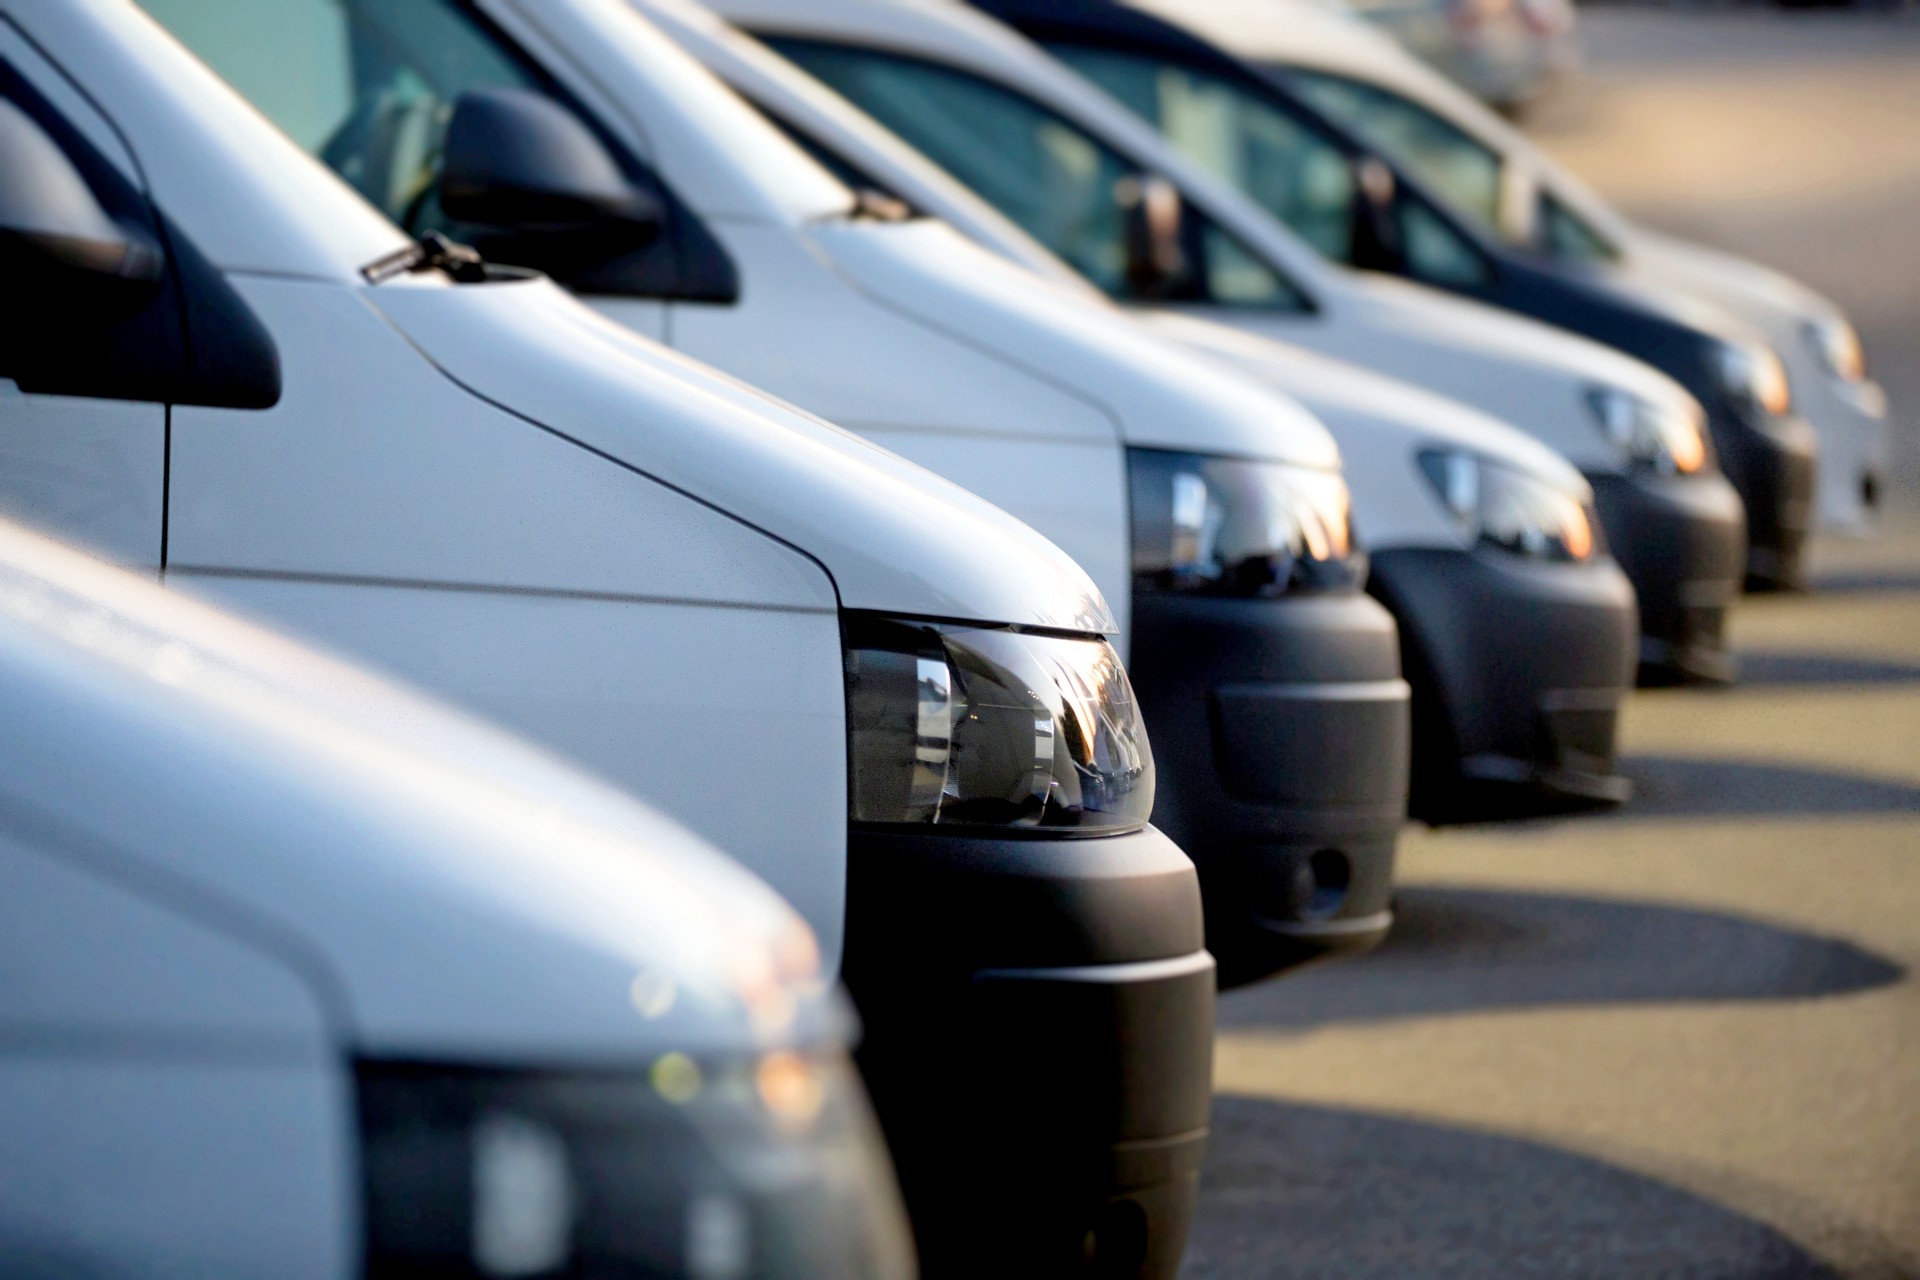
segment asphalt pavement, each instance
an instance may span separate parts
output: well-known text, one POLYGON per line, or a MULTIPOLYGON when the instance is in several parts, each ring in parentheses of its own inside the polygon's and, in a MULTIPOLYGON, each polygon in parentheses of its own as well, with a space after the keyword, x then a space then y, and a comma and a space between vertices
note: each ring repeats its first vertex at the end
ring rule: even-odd
POLYGON ((1745 677, 1736 689, 1641 691, 1627 709, 1623 742, 1637 797, 1615 814, 1436 831, 1411 827, 1402 843, 1400 925, 1380 952, 1224 998, 1217 1055, 1215 1128, 1187 1277, 1637 1277, 1920 1277, 1920 430, 1920 248, 1920 20, 1876 14, 1586 9, 1588 72, 1530 121, 1540 139, 1647 221, 1777 263, 1849 306, 1898 412, 1888 511, 1876 538, 1819 543, 1811 593, 1746 600, 1733 625, 1745 677))

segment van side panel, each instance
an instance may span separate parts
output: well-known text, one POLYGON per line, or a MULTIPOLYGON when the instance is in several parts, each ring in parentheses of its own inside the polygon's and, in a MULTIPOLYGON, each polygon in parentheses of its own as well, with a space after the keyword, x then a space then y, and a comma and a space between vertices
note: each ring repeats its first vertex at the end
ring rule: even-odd
POLYGON ((353 1111, 334 1030, 305 979, 276 958, 177 909, 154 890, 120 883, 108 869, 113 851, 68 849, 21 836, 21 804, 45 798, 5 796, 8 832, 0 835, 0 1270, 9 1276, 90 1278, 135 1275, 161 1280, 262 1275, 318 1280, 350 1276, 358 1251, 353 1111))
POLYGON ((789 900, 816 931, 827 964, 837 965, 844 927, 847 795, 841 641, 836 614, 461 590, 442 590, 173 572, 168 584, 260 618, 379 667, 538 741, 655 805, 735 857, 789 900))
POLYGON ((278 406, 261 412, 176 406, 173 421, 168 567, 575 592, 787 608, 835 609, 833 585, 816 563, 705 505, 474 396, 445 376, 352 290, 324 283, 235 276, 232 280, 265 322, 282 354, 284 393, 278 406))

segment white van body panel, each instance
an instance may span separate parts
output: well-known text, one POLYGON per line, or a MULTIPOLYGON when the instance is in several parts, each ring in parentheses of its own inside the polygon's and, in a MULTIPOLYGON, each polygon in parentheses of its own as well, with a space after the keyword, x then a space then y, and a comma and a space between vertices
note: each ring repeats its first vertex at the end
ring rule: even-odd
MULTIPOLYGON (((1527 434, 1460 403, 1349 364, 1191 315, 1139 307, 1132 313, 1159 336, 1214 357, 1302 403, 1332 432, 1341 450, 1357 528, 1368 547, 1465 545, 1466 533, 1438 501, 1416 465, 1419 450, 1433 448, 1463 449, 1540 477, 1572 494, 1586 496, 1588 483, 1565 459, 1527 434)), ((820 145, 881 185, 1022 268, 1034 267, 1074 301, 1097 304, 1105 297, 1002 215, 857 108, 783 58, 703 10, 693 11, 681 0, 637 0, 649 13, 664 12, 673 32, 737 89, 800 127, 820 145)))
MULTIPOLYGON (((284 395, 266 412, 173 406, 166 580, 240 604, 493 714, 725 844, 801 906, 829 963, 838 965, 845 903, 846 771, 840 607, 1102 633, 1116 626, 1092 582, 1067 556, 1002 511, 876 447, 608 323, 540 279, 453 286, 433 272, 369 286, 357 270, 368 258, 406 246, 406 239, 131 6, 108 0, 18 0, 10 12, 61 70, 22 58, 23 73, 58 89, 69 75, 93 87, 124 152, 173 224, 221 264, 277 342, 284 395)), ((0 472, 0 495, 15 509, 65 460, 42 456, 38 471, 0 472)), ((136 512, 156 477, 126 467, 111 500, 136 512)), ((52 409, 88 432, 103 429, 94 401, 68 397, 52 409)), ((84 520, 52 531, 88 540, 84 520)), ((0 399, 0 439, 14 422, 0 399)))
POLYGON ((1297 399, 1333 432, 1346 459, 1355 533, 1365 548, 1375 551, 1404 547, 1466 548, 1472 544, 1467 530, 1448 512, 1418 466, 1418 454, 1427 449, 1469 453, 1538 478, 1583 502, 1591 501, 1590 484, 1565 458, 1519 430, 1455 401, 1349 364, 1231 328, 1171 313, 1148 314, 1150 327, 1193 349, 1207 353, 1297 399))
POLYGON ((1888 458, 1888 412, 1884 394, 1876 383, 1844 383, 1825 369, 1806 338, 1808 322, 1842 315, 1837 305, 1783 274, 1751 261, 1652 231, 1626 218, 1563 164, 1483 103, 1354 15, 1300 0, 1128 0, 1137 6, 1177 20, 1249 62, 1318 70, 1375 85, 1420 104, 1500 155, 1508 166, 1507 205, 1516 220, 1531 218, 1526 209, 1536 188, 1544 189, 1592 223, 1622 251, 1617 268, 1642 287, 1693 295, 1729 312, 1755 330, 1785 363, 1798 409, 1820 436, 1817 514, 1823 528, 1861 532, 1869 517, 1858 484, 1864 471, 1884 471, 1888 458))
POLYGON ((754 1004, 755 984, 783 984, 779 953, 805 943, 804 926, 765 888, 654 812, 511 739, 363 674, 11 525, 0 524, 0 723, 0 852, 0 1152, 0 1230, 9 1275, 269 1276, 338 1280, 360 1271, 362 1187, 351 1061, 358 1056, 483 1065, 642 1069, 663 1049, 749 1053, 757 1044, 817 1036, 835 1020, 821 1001, 798 1003, 780 1030, 754 1004), (677 998, 643 1017, 630 994, 639 975, 677 998))
MULTIPOLYGON (((743 288, 737 304, 672 303, 667 328, 672 345, 877 440, 1010 510, 1059 544, 1086 568, 1114 606, 1120 644, 1127 634, 1130 554, 1122 447, 1146 445, 1256 457, 1324 468, 1338 466, 1337 449, 1311 417, 1259 386, 1151 342, 1107 307, 1090 307, 1069 291, 1049 291, 939 226, 849 218, 851 196, 843 193, 837 208, 796 212, 770 194, 746 213, 713 218, 710 225, 737 263, 743 288)), ((695 113, 655 90, 656 68, 683 62, 668 78, 709 74, 623 0, 570 0, 554 7, 521 0, 481 1, 582 102, 602 104, 601 124, 653 157, 665 182, 690 200, 716 161, 691 164, 684 175, 660 136, 690 139, 703 130, 707 148, 741 154, 730 171, 773 184, 780 174, 746 167, 750 156, 781 151, 823 178, 826 173, 719 83, 695 113)), ((629 302, 592 299, 607 316, 625 320, 629 302)))
POLYGON ((1229 325, 1315 350, 1447 395, 1529 432, 1588 472, 1622 471, 1626 460, 1602 433, 1585 399, 1588 388, 1611 385, 1697 416, 1699 408, 1681 386, 1649 366, 1585 339, 1494 309, 1400 281, 1370 279, 1325 261, 1277 219, 1173 149, 1147 123, 1010 29, 954 0, 713 0, 709 8, 756 31, 838 40, 920 57, 993 80, 1056 111, 1125 155, 1141 169, 1171 179, 1186 199, 1307 295, 1317 308, 1311 315, 1207 306, 1196 313, 1229 325))
POLYGON ((13 1274, 70 1277, 131 1276, 162 1280, 269 1275, 295 1280, 348 1280, 359 1268, 357 1155, 350 1145, 354 1101, 336 1052, 263 1054, 243 1042, 218 1059, 195 1051, 115 1056, 74 1051, 0 1055, 0 1228, 13 1274), (209 1205, 219 1205, 225 1229, 215 1234, 204 1229, 209 1205))
MULTIPOLYGON (((295 1056, 317 1046, 440 1060, 646 1061, 665 1043, 694 1048, 753 1042, 746 972, 770 979, 778 933, 798 927, 789 909, 704 844, 653 811, 458 713, 12 526, 0 526, 0 642, 8 722, 33 729, 8 739, 0 784, 11 839, 35 846, 27 874, 80 914, 72 927, 168 958, 171 973, 116 973, 100 959, 67 967, 40 1018, 140 1033, 142 994, 171 1011, 171 1033, 232 1034, 295 1056), (668 973, 689 997, 651 1021, 633 1011, 628 990, 638 973, 668 973)), ((14 1020, 35 1014, 10 993, 0 1005, 14 1020)))
POLYGON ((15 476, 18 482, 0 487, 0 517, 60 530, 75 544, 118 563, 157 572, 161 563, 165 500, 166 408, 158 404, 87 398, 81 415, 73 412, 75 398, 22 393, 10 380, 0 378, 0 476, 15 476))
POLYGON ((1062 261, 996 209, 841 96, 693 0, 631 0, 638 9, 711 72, 752 101, 814 136, 834 138, 836 150, 866 172, 885 172, 889 193, 940 219, 967 237, 1058 283, 1073 286, 1088 296, 1100 296, 1062 261))
POLYGON ((694 499, 703 500, 826 567, 843 607, 1091 632, 1111 632, 1114 623, 1098 590, 1071 559, 1024 524, 971 493, 841 429, 645 341, 591 312, 549 282, 540 280, 476 291, 433 289, 377 290, 371 300, 446 375, 482 399, 506 404, 559 435, 694 499))

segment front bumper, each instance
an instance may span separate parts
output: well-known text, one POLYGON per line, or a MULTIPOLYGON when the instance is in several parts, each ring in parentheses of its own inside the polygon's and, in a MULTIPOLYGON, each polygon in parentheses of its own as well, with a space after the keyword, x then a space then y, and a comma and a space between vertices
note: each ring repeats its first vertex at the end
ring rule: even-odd
POLYGON ((1401 678, 1398 638, 1391 616, 1368 596, 1356 594, 1256 600, 1139 594, 1135 597, 1129 670, 1154 746, 1158 782, 1153 822, 1189 853, 1199 869, 1206 904, 1208 945, 1219 960, 1223 987, 1254 981, 1329 954, 1371 946, 1390 926, 1394 846, 1405 814, 1409 736, 1408 687, 1401 678))
POLYGON ((1748 542, 1741 498, 1725 477, 1716 474, 1672 477, 1597 474, 1589 476, 1610 550, 1631 581, 1639 598, 1641 683, 1657 683, 1675 680, 1732 681, 1737 667, 1725 644, 1726 616, 1739 592, 1748 557, 1748 542))
POLYGON ((923 1276, 1175 1275, 1192 1215, 1209 1114, 1215 973, 1204 944, 1201 899, 1193 865, 1170 840, 1151 829, 1102 838, 989 838, 855 829, 850 842, 848 929, 843 975, 867 1029, 858 1058, 892 1150, 919 1243, 923 1276))
POLYGON ((1814 519, 1817 475, 1818 437, 1810 425, 1799 417, 1784 419, 1765 432, 1743 423, 1722 422, 1717 414, 1712 435, 1724 471, 1745 504, 1748 548, 1744 576, 1749 590, 1794 590, 1805 585, 1805 550, 1814 519))
POLYGON ((1528 561, 1496 550, 1406 548, 1375 551, 1369 586, 1399 621, 1403 660, 1413 691, 1413 768, 1410 811, 1430 822, 1505 815, 1547 800, 1618 804, 1630 793, 1628 781, 1613 772, 1619 704, 1632 684, 1639 653, 1634 589, 1616 563, 1603 559, 1581 565, 1528 561))

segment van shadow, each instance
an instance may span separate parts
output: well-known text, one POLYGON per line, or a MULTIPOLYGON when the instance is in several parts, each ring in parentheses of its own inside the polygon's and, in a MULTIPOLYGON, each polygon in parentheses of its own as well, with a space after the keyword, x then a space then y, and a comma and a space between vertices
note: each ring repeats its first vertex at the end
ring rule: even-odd
POLYGON ((1920 786, 1808 766, 1770 762, 1635 755, 1622 760, 1619 769, 1634 782, 1634 796, 1620 809, 1598 817, 1605 822, 1692 816, 1894 814, 1920 813, 1920 786))
POLYGON ((1869 990, 1900 980, 1902 967, 1841 939, 1822 937, 1728 914, 1665 905, 1538 894, 1408 885, 1397 893, 1395 929, 1377 951, 1221 996, 1217 1020, 1222 1029, 1288 1029, 1507 1008, 1598 1003, 1803 999, 1869 990))
POLYGON ((1737 685, 1744 687, 1775 687, 1903 684, 1920 683, 1920 664, 1892 660, 1829 654, 1765 651, 1742 651, 1737 654, 1739 663, 1737 685))
POLYGON ((1296 1276, 1327 1280, 1482 1280, 1486 1277, 1576 1277, 1580 1280, 1828 1280, 1837 1273, 1768 1226, 1672 1185, 1547 1145, 1367 1113, 1224 1095, 1215 1099, 1212 1135, 1182 1280, 1241 1280, 1296 1276))
POLYGON ((1920 573, 1909 571, 1880 571, 1867 570, 1823 572, 1816 575, 1810 585, 1810 593, 1814 595, 1836 594, 1920 592, 1920 573))

